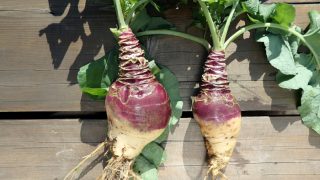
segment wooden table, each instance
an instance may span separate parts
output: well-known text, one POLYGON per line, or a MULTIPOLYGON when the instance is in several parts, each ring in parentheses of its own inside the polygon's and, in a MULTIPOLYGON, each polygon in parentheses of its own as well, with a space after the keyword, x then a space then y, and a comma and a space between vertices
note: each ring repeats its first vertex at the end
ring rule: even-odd
MULTIPOLYGON (((52 0, 47 1, 31 0, 27 2, 14 0, 1 0, 0 5, 0 143, 0 179, 60 179, 100 142, 106 137, 106 120, 99 118, 93 119, 89 115, 104 112, 104 104, 90 99, 81 93, 76 80, 77 70, 83 65, 104 55, 104 52, 113 46, 113 37, 107 29, 116 25, 115 15, 102 4, 94 4, 90 1, 74 1, 70 4, 52 0), (85 111, 89 116, 80 116, 85 111), (51 115, 57 113, 63 114, 59 116, 51 115)), ((320 136, 302 125, 296 110, 296 92, 280 89, 274 81, 276 71, 267 62, 262 44, 257 44, 247 33, 227 49, 228 71, 232 90, 239 102, 244 116, 241 134, 230 164, 226 170, 226 175, 232 179, 320 179, 320 136)), ((184 101, 184 112, 190 112, 191 96, 195 94, 200 79, 201 69, 206 53, 202 47, 189 41, 174 37, 158 36, 153 38, 148 43, 148 51, 158 62, 170 68, 176 75, 180 83, 180 91, 184 101)), ((159 178, 167 180, 176 179, 201 179, 206 169, 204 144, 197 125, 190 117, 190 113, 185 113, 187 117, 183 118, 164 144, 168 154, 168 159, 160 169, 159 178)), ((296 24, 306 28, 308 23, 307 10, 320 10, 319 1, 285 0, 294 4, 297 10, 296 24)), ((166 12, 166 17, 182 31, 191 20, 192 13, 184 7, 178 10, 173 9, 166 12)), ((99 163, 84 179, 93 179, 100 171, 103 164, 99 163)), ((197 35, 203 33, 191 27, 188 32, 197 35)))

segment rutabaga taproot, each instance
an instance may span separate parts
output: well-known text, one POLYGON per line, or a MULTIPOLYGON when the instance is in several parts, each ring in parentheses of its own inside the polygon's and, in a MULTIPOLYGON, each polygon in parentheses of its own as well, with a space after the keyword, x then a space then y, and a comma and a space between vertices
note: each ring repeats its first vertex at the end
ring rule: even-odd
POLYGON ((128 179, 132 174, 131 167, 134 160, 141 152, 144 147, 162 134, 168 123, 171 113, 169 98, 164 88, 156 79, 149 69, 148 62, 144 57, 144 51, 140 48, 139 43, 132 31, 128 28, 121 33, 119 37, 120 55, 119 54, 120 64, 120 68, 119 77, 111 86, 108 94, 106 98, 106 109, 108 117, 108 138, 109 144, 113 157, 108 161, 103 174, 99 179, 128 179))
POLYGON ((225 53, 222 51, 216 51, 212 50, 209 54, 205 63, 204 70, 200 87, 200 92, 194 99, 192 107, 194 118, 199 124, 201 132, 204 137, 208 156, 209 172, 211 172, 213 177, 220 175, 224 175, 219 171, 227 165, 231 156, 236 143, 236 139, 239 135, 241 124, 241 111, 237 102, 231 93, 227 76, 225 58, 225 53))
POLYGON ((135 158, 141 153, 143 148, 162 134, 168 124, 171 112, 169 97, 164 88, 156 79, 149 69, 148 62, 144 56, 144 52, 141 47, 138 40, 125 22, 119 0, 114 0, 119 26, 119 33, 118 44, 120 48, 119 61, 119 77, 111 86, 105 100, 108 119, 108 143, 112 156, 108 161, 104 169, 102 174, 98 179, 104 180, 125 179, 129 179, 136 176, 132 169, 135 158))

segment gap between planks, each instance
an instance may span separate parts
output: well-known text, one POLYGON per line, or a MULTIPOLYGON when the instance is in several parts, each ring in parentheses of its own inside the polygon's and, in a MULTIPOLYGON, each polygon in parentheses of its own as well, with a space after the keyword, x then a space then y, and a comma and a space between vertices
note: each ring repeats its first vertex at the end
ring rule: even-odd
MULTIPOLYGON (((39 120, 48 119, 67 119, 71 118, 92 119, 98 119, 103 120, 107 118, 107 115, 105 111, 91 111, 93 112, 87 111, 40 111, 28 112, 24 112, 18 111, 20 112, 0 112, 0 120, 5 120, 9 119, 16 120, 41 119, 39 120)), ((297 110, 288 110, 286 111, 242 111, 241 114, 244 117, 255 117, 268 116, 272 117, 277 116, 299 116, 299 114, 297 110)), ((193 116, 192 111, 183 111, 182 114, 181 118, 193 118, 193 116)))

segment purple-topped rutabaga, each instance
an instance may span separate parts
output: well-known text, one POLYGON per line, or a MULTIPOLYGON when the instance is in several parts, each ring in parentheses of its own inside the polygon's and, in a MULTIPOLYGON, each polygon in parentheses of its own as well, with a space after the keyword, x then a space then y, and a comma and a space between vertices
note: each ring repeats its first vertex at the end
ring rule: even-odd
POLYGON ((209 54, 204 66, 204 72, 201 79, 200 92, 194 99, 192 108, 194 117, 199 124, 203 136, 204 136, 209 159, 208 160, 209 168, 208 173, 210 172, 214 178, 219 175, 223 175, 220 171, 227 165, 236 144, 236 139, 239 133, 241 125, 241 111, 237 102, 233 96, 229 87, 229 83, 226 70, 225 55, 224 51, 216 51, 212 50, 209 54))
POLYGON ((202 76, 200 87, 200 92, 195 98, 193 104, 193 113, 200 119, 204 121, 224 122, 236 117, 239 117, 241 114, 240 108, 234 97, 232 95, 229 86, 229 82, 227 78, 226 66, 225 59, 225 53, 221 51, 211 51, 205 63, 204 68, 204 72, 202 76))
POLYGON ((119 78, 110 86, 108 94, 105 101, 108 120, 108 136, 109 148, 112 154, 112 158, 107 162, 102 175, 98 178, 103 180, 124 179, 130 179, 130 176, 135 176, 132 167, 134 160, 142 151, 144 147, 162 134, 168 124, 171 114, 170 102, 169 97, 164 88, 156 79, 149 69, 148 62, 144 56, 144 52, 140 46, 138 40, 128 26, 122 30, 119 39, 120 52, 119 55, 119 78))
POLYGON ((119 67, 120 67, 119 77, 111 86, 107 97, 106 98, 106 106, 109 119, 112 123, 113 119, 115 118, 130 122, 131 126, 142 131, 148 131, 165 128, 167 126, 171 113, 169 98, 163 86, 159 83, 151 72, 148 66, 148 62, 144 57, 144 52, 139 45, 139 42, 129 28, 128 30, 123 32, 119 37, 120 54, 119 55, 120 63, 119 67), (115 116, 109 116, 109 114, 113 114, 115 116))

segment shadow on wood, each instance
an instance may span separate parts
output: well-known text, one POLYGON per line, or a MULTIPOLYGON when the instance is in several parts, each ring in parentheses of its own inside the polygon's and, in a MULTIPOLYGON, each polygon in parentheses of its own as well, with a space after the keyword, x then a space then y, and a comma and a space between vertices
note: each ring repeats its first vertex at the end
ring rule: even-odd
POLYGON ((107 120, 89 120, 79 119, 80 123, 81 121, 81 125, 80 136, 81 142, 95 146, 99 143, 104 142, 107 136, 107 120))
POLYGON ((47 41, 51 52, 52 62, 54 69, 58 69, 67 53, 68 49, 71 44, 81 40, 82 44, 80 51, 75 60, 69 69, 69 74, 67 79, 70 84, 76 84, 77 70, 84 65, 95 59, 95 57, 103 46, 107 50, 106 48, 110 47, 113 37, 108 29, 115 26, 115 20, 110 20, 110 14, 115 14, 105 11, 106 7, 111 6, 110 2, 103 4, 97 4, 92 0, 87 0, 83 11, 80 11, 78 5, 80 0, 59 1, 49 0, 49 4, 51 13, 56 16, 63 15, 63 12, 66 10, 68 3, 70 7, 64 18, 58 23, 49 24, 46 28, 39 30, 39 36, 46 35, 47 41))
POLYGON ((196 124, 195 126, 196 123, 194 119, 191 119, 191 120, 187 127, 183 141, 183 155, 182 153, 183 160, 183 164, 187 164, 190 166, 184 166, 185 170, 185 171, 190 179, 202 179, 204 176, 206 172, 206 168, 194 168, 194 162, 201 161, 202 161, 202 165, 200 166, 206 166, 207 164, 204 158, 205 158, 204 154, 206 154, 205 146, 204 142, 200 142, 196 140, 196 137, 202 136, 200 134, 200 129, 196 124), (195 144, 199 147, 194 146, 195 143, 189 143, 192 142, 198 142, 195 144), (199 149, 201 149, 201 153, 199 153, 199 149))
POLYGON ((315 132, 314 130, 310 129, 309 130, 309 134, 308 138, 310 145, 311 145, 317 148, 320 148, 320 135, 315 132))
POLYGON ((281 132, 286 129, 289 125, 291 125, 297 121, 301 120, 297 118, 295 120, 294 118, 287 120, 280 120, 282 119, 278 117, 274 117, 270 116, 270 121, 273 127, 276 131, 281 132))

